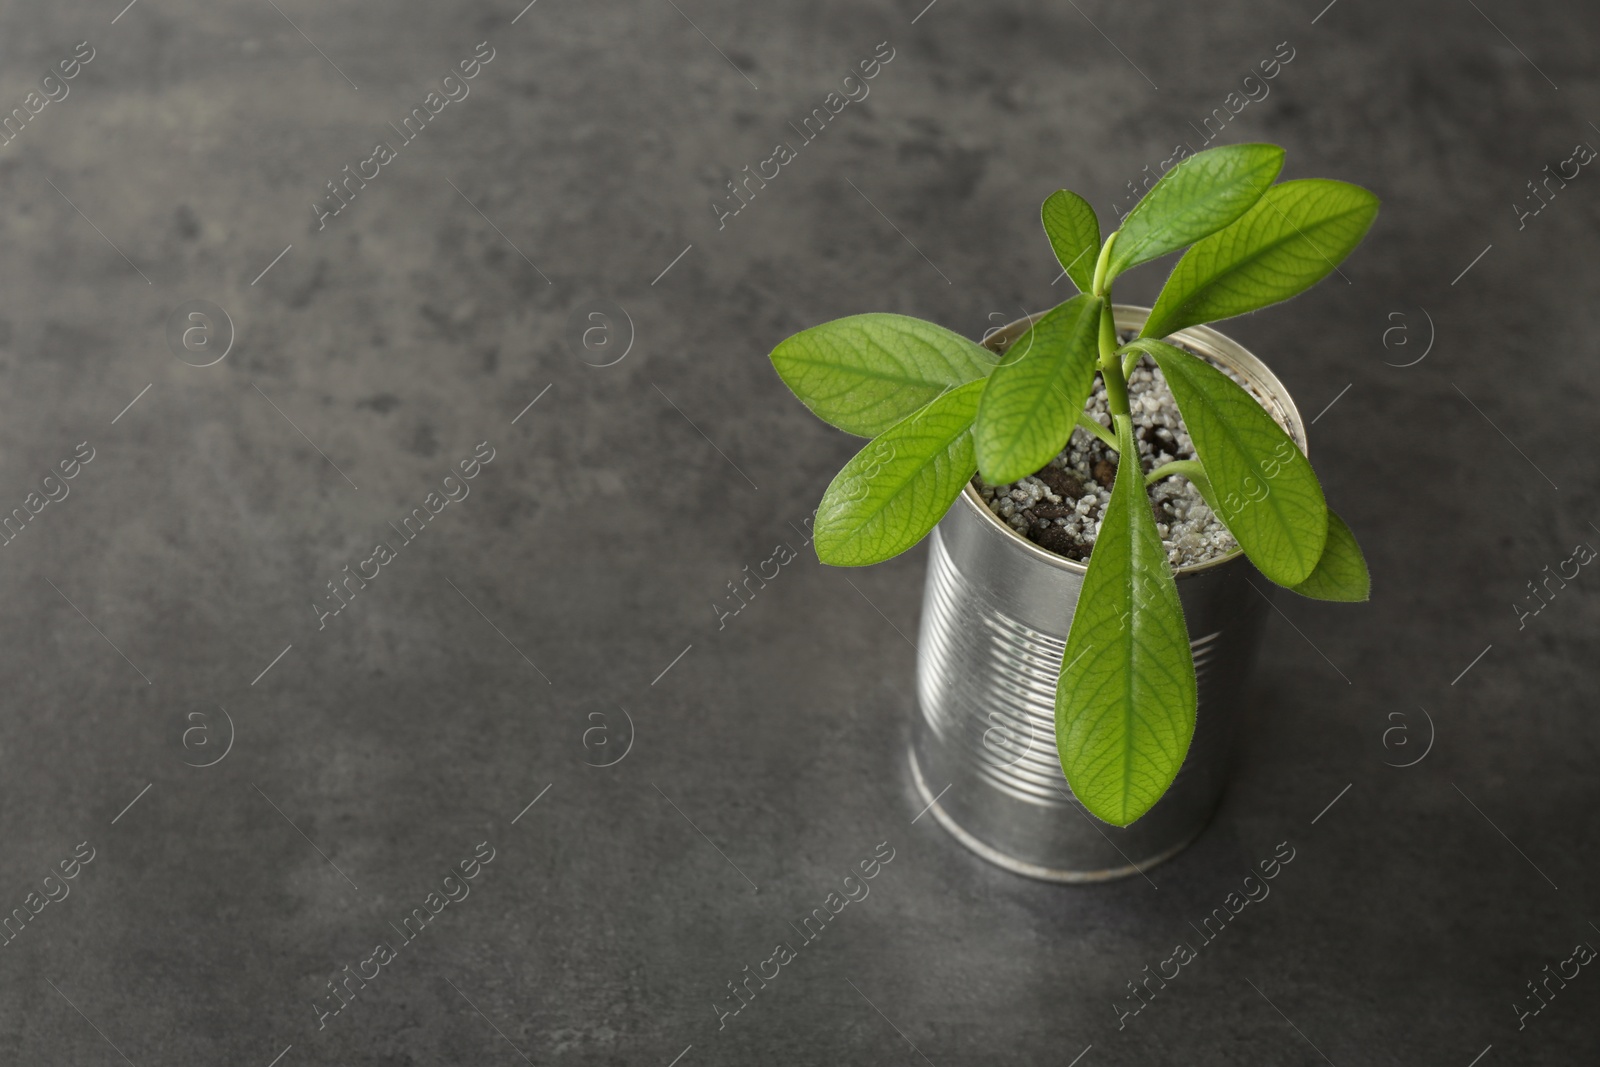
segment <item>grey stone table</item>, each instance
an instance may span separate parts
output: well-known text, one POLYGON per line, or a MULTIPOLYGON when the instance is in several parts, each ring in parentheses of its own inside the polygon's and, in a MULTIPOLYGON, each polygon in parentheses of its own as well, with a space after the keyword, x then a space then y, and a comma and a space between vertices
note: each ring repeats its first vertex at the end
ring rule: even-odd
POLYGON ((0 13, 0 445, 5 713, 0 719, 1 1063, 30 1065, 573 1064, 1568 1064, 1593 1061, 1600 975, 1546 979, 1596 929, 1595 646, 1600 578, 1586 571, 1538 603, 1527 587, 1599 534, 1594 439, 1600 176, 1540 184, 1582 142, 1600 144, 1595 15, 1579 0, 1207 4, 569 0, 314 4, 304 0, 68 0, 0 13), (791 331, 865 309, 921 314, 971 335, 1065 297, 1035 212, 1049 191, 1070 185, 1109 218, 1143 168, 1207 137, 1286 144, 1289 176, 1339 176, 1377 190, 1386 206, 1365 248, 1310 296, 1227 329, 1273 364, 1310 416, 1319 471, 1368 550, 1378 595, 1364 608, 1285 600, 1268 638, 1230 793, 1210 830, 1150 877, 1073 889, 1020 880, 970 855, 920 812, 905 760, 924 552, 853 575, 821 568, 800 541, 826 480, 855 447, 792 401, 764 358, 791 331), (736 1014, 729 989, 874 853, 892 857, 856 902, 736 1014), (1176 979, 1130 991, 1277 849, 1293 861, 1176 979), (727 589, 783 542, 805 549, 734 616, 727 589), (797 126, 875 54, 876 78, 807 142, 797 126), (748 201, 728 192, 781 142, 800 147, 748 201))

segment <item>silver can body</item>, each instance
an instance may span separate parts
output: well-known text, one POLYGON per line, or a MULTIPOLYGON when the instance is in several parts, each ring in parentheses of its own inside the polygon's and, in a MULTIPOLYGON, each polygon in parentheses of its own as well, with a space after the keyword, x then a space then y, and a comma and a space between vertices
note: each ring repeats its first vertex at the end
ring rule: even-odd
MULTIPOLYGON (((930 537, 930 553, 918 647, 918 711, 912 730, 911 763, 914 782, 933 815, 958 841, 993 863, 1027 876, 1059 882, 1096 882, 1138 873, 1180 852, 1209 822, 1224 789, 1247 680, 1276 590, 1240 552, 1175 572, 1199 685, 1197 719, 1191 747, 1171 789, 1144 817, 1122 829, 1097 820, 1071 795, 1057 756, 1054 728, 1054 695, 1064 647, 1087 565, 1051 553, 1018 534, 994 515, 969 483, 930 537)), ((1248 351, 1214 330, 1198 326, 1174 335, 1176 341, 1234 371, 1248 382, 1303 449, 1306 435, 1298 412, 1275 376, 1248 351)), ((1149 312, 1144 308, 1116 305, 1118 329, 1138 329, 1149 312)), ((1028 327, 1023 319, 987 339, 1000 352, 1028 327)))

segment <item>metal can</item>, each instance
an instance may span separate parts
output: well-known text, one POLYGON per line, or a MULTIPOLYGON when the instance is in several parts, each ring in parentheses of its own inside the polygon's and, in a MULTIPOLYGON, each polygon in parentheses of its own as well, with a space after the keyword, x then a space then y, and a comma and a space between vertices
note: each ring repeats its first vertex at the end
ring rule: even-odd
MULTIPOLYGON (((992 514, 970 482, 931 535, 917 662, 918 711, 913 726, 910 759, 914 784, 934 817, 961 843, 992 863, 1030 877, 1065 883, 1100 882, 1141 872, 1177 854, 1207 826, 1226 784, 1245 684, 1262 635, 1275 587, 1240 552, 1175 570, 1198 682, 1197 722, 1190 748, 1173 786, 1147 814, 1126 828, 1102 823, 1072 795, 1057 756, 1054 728, 1054 694, 1066 639, 1087 566, 1035 545, 992 514)), ((1233 371, 1266 400, 1268 410, 1305 450, 1307 441, 1301 417, 1280 381, 1249 351, 1213 329, 1194 326, 1175 335, 1173 341, 1233 371)), ((1037 315, 1009 324, 984 342, 998 353, 1021 335, 1037 315)), ((1115 305, 1118 329, 1139 329, 1150 312, 1144 307, 1115 305)))

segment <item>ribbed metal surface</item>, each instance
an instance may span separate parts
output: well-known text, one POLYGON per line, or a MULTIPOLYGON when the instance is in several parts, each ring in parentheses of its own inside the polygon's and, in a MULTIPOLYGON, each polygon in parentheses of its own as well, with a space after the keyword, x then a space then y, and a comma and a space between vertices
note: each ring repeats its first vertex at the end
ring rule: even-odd
MULTIPOLYGON (((1059 806, 1069 802, 1054 742, 1054 696, 1065 640, 1029 626, 1008 615, 961 576, 936 532, 932 541, 920 642, 926 653, 919 660, 919 698, 930 726, 953 742, 966 771, 1019 800, 1059 806)), ((1223 633, 1217 630, 1190 641, 1200 691, 1211 691, 1212 664, 1223 633)))
POLYGON ((927 652, 919 657, 919 699, 932 728, 951 741, 953 757, 963 771, 1020 800, 1050 804, 1063 802, 1057 788, 1064 784, 1053 744, 1053 693, 1065 642, 1007 616, 959 574, 936 531, 932 541, 919 646, 927 652))
MULTIPOLYGON (((1117 828, 1095 821, 1070 794, 1054 748, 1054 689, 1085 567, 1039 548, 996 519, 969 486, 932 534, 918 657, 918 714, 913 733, 913 770, 919 787, 941 824, 985 858, 1031 876, 1061 881, 1091 881, 1133 873, 1173 854, 1204 828, 1222 792, 1244 684, 1274 590, 1241 554, 1177 572, 1200 692, 1196 731, 1187 758, 1170 792, 1131 827, 1117 828)), ((1178 335, 1185 344, 1232 367, 1274 401, 1275 413, 1303 445, 1303 427, 1280 384, 1252 355, 1214 331, 1198 328, 1178 335)), ((1146 309, 1118 306, 1118 327, 1142 325, 1146 309)), ((1026 326, 1016 323, 991 341, 1004 345, 1026 326)))

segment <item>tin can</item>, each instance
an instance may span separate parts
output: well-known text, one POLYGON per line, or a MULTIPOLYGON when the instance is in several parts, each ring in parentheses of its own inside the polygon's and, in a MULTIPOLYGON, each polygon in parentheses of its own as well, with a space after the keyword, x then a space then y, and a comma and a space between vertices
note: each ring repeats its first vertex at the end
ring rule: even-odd
MULTIPOLYGON (((1139 873, 1177 854, 1205 829, 1226 784, 1243 693, 1276 589, 1240 552, 1175 570, 1198 682, 1197 721, 1190 749, 1172 787, 1148 813, 1126 828, 1099 822, 1073 795, 1060 767, 1054 733, 1054 695, 1065 643, 1088 564, 1057 555, 1024 538, 990 511, 970 483, 932 533, 917 659, 918 712, 913 725, 910 759, 914 783, 930 813, 960 842, 990 862, 1025 876, 1065 883, 1099 882, 1139 873)), ((1303 450, 1307 439, 1300 415, 1279 380, 1249 351, 1211 328, 1193 326, 1172 339, 1244 378, 1303 450)), ((1000 353, 1039 315, 1010 324, 984 341, 1000 353)), ((1116 304, 1118 330, 1140 328, 1149 309, 1116 304)))

